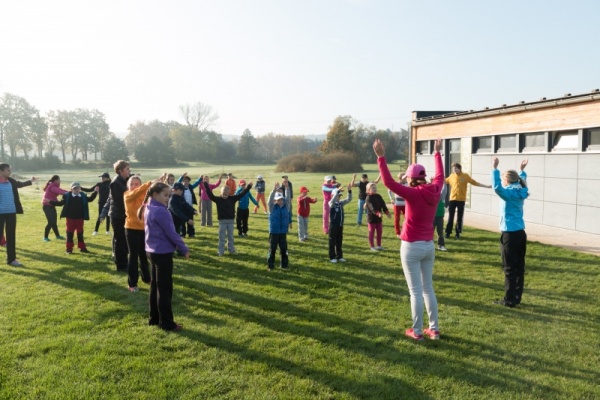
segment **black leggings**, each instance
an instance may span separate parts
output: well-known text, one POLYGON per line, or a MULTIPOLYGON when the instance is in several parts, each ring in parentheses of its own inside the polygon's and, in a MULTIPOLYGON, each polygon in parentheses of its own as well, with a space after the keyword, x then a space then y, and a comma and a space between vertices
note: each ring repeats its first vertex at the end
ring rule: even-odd
POLYGON ((44 238, 48 238, 51 229, 57 237, 60 236, 57 225, 57 212, 55 206, 47 205, 43 205, 43 210, 46 216, 47 220, 47 224, 45 227, 44 238))

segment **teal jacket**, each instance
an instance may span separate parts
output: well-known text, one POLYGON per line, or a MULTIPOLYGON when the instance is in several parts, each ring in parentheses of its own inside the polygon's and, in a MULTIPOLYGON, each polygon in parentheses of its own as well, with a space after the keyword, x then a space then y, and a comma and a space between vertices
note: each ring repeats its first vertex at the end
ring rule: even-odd
MULTIPOLYGON (((529 196, 528 187, 523 187, 518 183, 512 183, 505 187, 502 186, 499 169, 494 169, 491 174, 492 180, 492 187, 501 199, 499 203, 500 223, 500 230, 503 232, 512 232, 525 229, 523 217, 523 210, 524 200, 529 196)), ((525 172, 521 171, 518 175, 525 181, 527 177, 525 172)))

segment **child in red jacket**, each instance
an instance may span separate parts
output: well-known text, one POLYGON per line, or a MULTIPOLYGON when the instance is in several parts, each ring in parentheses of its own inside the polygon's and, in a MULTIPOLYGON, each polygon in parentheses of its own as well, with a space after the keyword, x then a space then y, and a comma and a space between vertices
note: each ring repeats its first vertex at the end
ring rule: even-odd
POLYGON ((310 198, 308 195, 308 189, 304 186, 300 188, 300 194, 297 198, 297 211, 298 231, 298 235, 299 241, 304 242, 308 239, 308 222, 310 211, 310 204, 313 203, 313 204, 317 202, 317 198, 310 198))

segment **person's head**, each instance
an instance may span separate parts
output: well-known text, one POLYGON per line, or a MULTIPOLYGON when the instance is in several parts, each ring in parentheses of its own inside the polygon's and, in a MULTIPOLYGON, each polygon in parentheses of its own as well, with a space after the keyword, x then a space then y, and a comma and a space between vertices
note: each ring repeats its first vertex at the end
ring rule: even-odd
POLYGON ((303 197, 307 196, 309 191, 305 186, 302 186, 300 189, 300 195, 303 197))
POLYGON ((284 203, 284 197, 282 193, 280 192, 276 192, 274 196, 274 200, 277 205, 281 207, 284 203))
POLYGON ((411 164, 407 169, 405 175, 411 187, 415 187, 421 184, 427 183, 426 178, 426 172, 425 167, 419 164, 411 164))
POLYGON ((262 181, 263 180, 263 176, 262 175, 258 175, 257 178, 258 181, 262 181))
POLYGON ((150 187, 147 192, 142 205, 139 209, 137 213, 137 217, 141 220, 142 218, 144 207, 147 203, 149 198, 150 198, 166 206, 168 205, 168 203, 171 191, 171 187, 167 184, 162 182, 154 182, 150 187))
POLYGON ((109 181, 110 179, 110 175, 106 172, 104 173, 103 174, 99 176, 102 180, 103 182, 105 181, 109 181))
POLYGON ((130 177, 127 183, 128 190, 134 190, 138 188, 142 185, 141 177, 137 175, 135 175, 130 177))
POLYGON ((53 175, 48 181, 45 186, 44 189, 45 190, 49 185, 55 183, 53 184, 60 185, 61 181, 59 176, 57 175, 53 175))
POLYGON ((70 187, 73 194, 74 195, 78 195, 81 191, 81 186, 79 182, 73 182, 70 187))
POLYGON ((227 176, 228 179, 232 179, 233 178, 233 174, 232 173, 228 173, 227 176))
POLYGON ((333 180, 332 176, 328 176, 330 175, 326 176, 325 175, 324 180, 325 184, 331 184, 333 180))
POLYGON ((246 181, 242 179, 238 182, 238 186, 244 188, 246 187, 246 181))
POLYGON ((191 179, 190 177, 186 175, 183 179, 182 182, 185 187, 188 187, 190 183, 191 179))
POLYGON ((527 185, 526 181, 522 179, 519 175, 516 170, 506 170, 502 175, 502 185, 506 187, 507 186, 511 184, 518 183, 520 183, 522 187, 527 187, 527 185))
POLYGON ((6 163, 0 163, 0 176, 6 178, 10 177, 11 173, 12 173, 10 165, 6 163))
POLYGON ((282 182, 288 182, 288 177, 287 175, 283 175, 282 178, 282 182))
POLYGON ((454 163, 451 165, 454 173, 458 174, 462 173, 462 168, 461 164, 457 163, 454 163))
POLYGON ((118 161, 114 163, 114 172, 123 178, 127 179, 130 175, 130 166, 129 162, 122 160, 118 160, 118 161))
POLYGON ((361 178, 363 182, 367 182, 368 180, 368 175, 366 174, 362 174, 362 177, 361 178))
POLYGON ((221 187, 221 197, 225 199, 229 197, 230 193, 230 188, 228 186, 225 186, 221 187))
POLYGON ((332 182, 335 183, 337 182, 337 179, 335 175, 333 175, 332 178, 332 182))
POLYGON ((377 193, 377 186, 376 184, 372 182, 373 183, 369 183, 366 188, 368 194, 372 194, 377 193))
POLYGON ((185 185, 182 183, 178 182, 174 184, 172 188, 173 194, 180 196, 183 195, 184 189, 185 191, 185 185))
POLYGON ((209 182, 210 180, 210 179, 209 175, 204 175, 203 177, 203 181, 205 182, 209 182))
POLYGON ((167 176, 167 184, 171 186, 174 184, 175 178, 174 174, 170 173, 167 176))

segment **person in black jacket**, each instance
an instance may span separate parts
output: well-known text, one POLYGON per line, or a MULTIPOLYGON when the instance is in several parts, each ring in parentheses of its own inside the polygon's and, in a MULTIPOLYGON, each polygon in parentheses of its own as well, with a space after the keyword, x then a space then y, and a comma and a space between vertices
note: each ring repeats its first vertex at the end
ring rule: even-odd
POLYGON ((71 192, 64 193, 62 201, 52 201, 51 204, 58 206, 63 206, 60 216, 60 218, 66 218, 66 229, 67 233, 66 246, 66 254, 73 254, 75 230, 77 233, 78 247, 82 253, 89 253, 84 240, 84 221, 89 219, 89 207, 88 203, 94 201, 98 193, 99 189, 95 189, 92 195, 88 198, 86 194, 82 192, 79 182, 73 182, 71 185, 71 192))
POLYGON ((193 217, 196 213, 196 210, 187 202, 183 196, 184 190, 186 190, 182 183, 177 182, 173 186, 172 193, 168 204, 168 208, 172 215, 176 232, 183 237, 186 235, 182 233, 182 228, 186 223, 190 226, 194 225, 193 217))
POLYGON ((114 169, 117 174, 110 184, 110 193, 111 199, 109 215, 110 216, 113 229, 113 248, 114 260, 117 271, 127 272, 128 268, 128 250, 125 232, 125 220, 126 218, 124 200, 124 194, 127 189, 127 181, 130 176, 130 164, 126 161, 120 160, 114 163, 114 169))
POLYGON ((0 234, 5 232, 7 255, 7 264, 13 266, 23 266, 16 258, 16 214, 23 214, 23 208, 20 199, 18 189, 30 185, 38 179, 34 176, 30 180, 21 182, 10 177, 12 172, 9 164, 5 163, 0 163, 0 234))
POLYGON ((216 204, 219 223, 219 234, 218 255, 221 256, 224 254, 225 242, 227 236, 227 246, 230 254, 236 254, 234 243, 234 233, 235 203, 249 192, 252 187, 252 183, 249 183, 243 191, 236 195, 230 195, 230 191, 229 187, 225 186, 221 188, 221 197, 215 197, 210 188, 208 182, 203 182, 204 189, 211 200, 216 204))
MULTIPOLYGON (((110 184, 111 182, 110 175, 106 172, 99 176, 103 181, 96 183, 92 188, 81 188, 82 191, 89 193, 94 192, 97 187, 98 189, 98 216, 94 230, 92 236, 97 235, 99 229, 102 222, 100 216, 110 194, 110 184)), ((106 234, 109 235, 110 222, 110 218, 106 218, 106 234)))

